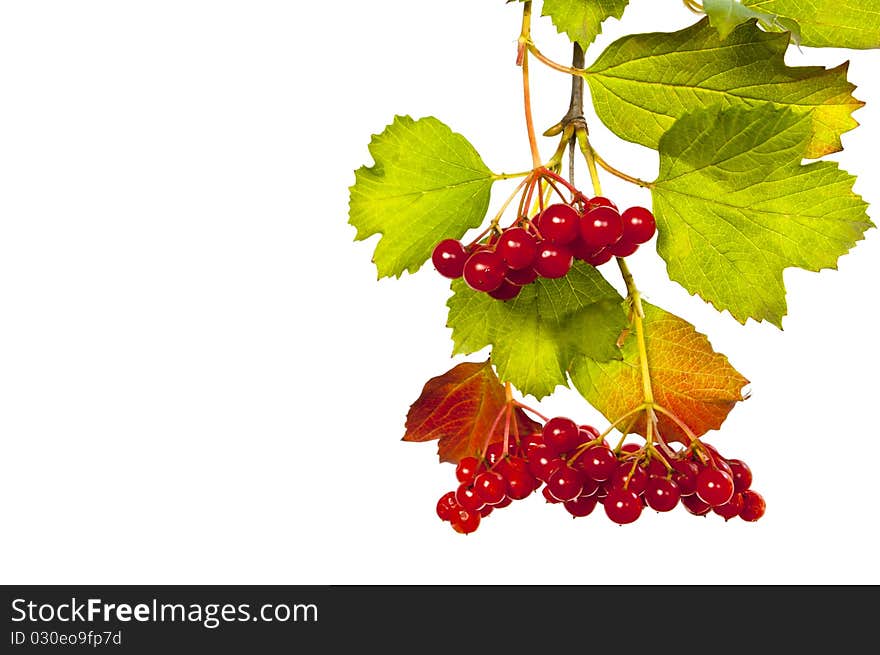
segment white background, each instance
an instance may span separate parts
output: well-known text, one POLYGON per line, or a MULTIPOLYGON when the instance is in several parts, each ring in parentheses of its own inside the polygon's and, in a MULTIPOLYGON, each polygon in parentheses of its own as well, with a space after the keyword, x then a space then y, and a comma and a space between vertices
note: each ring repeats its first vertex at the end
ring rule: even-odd
MULTIPOLYGON (((428 266, 416 275, 378 282, 370 260, 374 241, 354 243, 346 208, 354 168, 370 162, 366 143, 397 114, 434 115, 468 137, 494 171, 516 171, 529 166, 515 53, 520 7, 494 2, 384 0, 332 3, 155 0, 0 3, 0 550, 0 583, 879 583, 877 490, 878 384, 877 298, 880 246, 875 229, 833 272, 786 272, 790 310, 782 332, 769 325, 740 325, 670 282, 652 246, 632 257, 634 273, 648 299, 692 321, 752 382, 752 395, 708 441, 749 463, 769 509, 758 524, 651 512, 631 526, 615 526, 600 513, 578 521, 536 496, 491 515, 473 536, 457 535, 434 515, 435 500, 453 485, 453 468, 436 462, 436 445, 401 443, 405 413, 426 380, 456 364, 445 322, 448 285, 428 266)), ((880 207, 880 86, 878 53, 804 49, 787 55, 791 65, 851 63, 850 78, 869 105, 855 114, 863 126, 843 137, 846 152, 831 157, 860 177, 855 190, 880 207)), ((624 32, 681 29, 695 18, 674 0, 633 0, 622 22, 610 21, 587 60, 624 32)), ((568 104, 569 80, 533 61, 536 123, 543 128, 557 121, 568 104)), ((656 175, 657 153, 618 140, 593 118, 594 143, 613 163, 647 179, 656 175)), ((603 425, 601 418, 573 392, 561 389, 540 405, 545 412, 603 425)), ((545 53, 566 61, 570 48, 544 18, 536 19, 535 36, 545 53)), ((623 204, 649 204, 647 192, 606 179, 607 191, 623 204)), ((498 184, 493 208, 509 189, 498 184)))

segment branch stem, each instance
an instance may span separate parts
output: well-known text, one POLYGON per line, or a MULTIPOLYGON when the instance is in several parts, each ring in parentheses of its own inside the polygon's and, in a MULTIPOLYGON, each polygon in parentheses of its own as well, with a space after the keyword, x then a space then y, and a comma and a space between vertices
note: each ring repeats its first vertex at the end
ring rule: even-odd
POLYGON ((523 95, 526 125, 534 169, 542 164, 537 144, 532 113, 528 59, 528 44, 530 40, 530 32, 532 8, 532 1, 526 1, 523 6, 523 15, 521 32, 519 40, 518 60, 522 69, 523 95))

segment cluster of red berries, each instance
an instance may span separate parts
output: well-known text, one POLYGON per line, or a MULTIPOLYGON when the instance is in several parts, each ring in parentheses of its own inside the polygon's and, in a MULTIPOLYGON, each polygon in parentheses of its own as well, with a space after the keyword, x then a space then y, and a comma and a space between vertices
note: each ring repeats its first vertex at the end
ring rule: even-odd
POLYGON ((597 267, 607 262, 614 256, 625 257, 634 253, 642 243, 649 241, 655 233, 656 225, 653 214, 644 207, 631 207, 620 213, 614 203, 603 197, 579 200, 573 204, 559 203, 548 205, 532 219, 524 219, 492 236, 484 243, 475 243, 469 247, 454 239, 443 240, 435 246, 431 260, 439 274, 451 279, 463 277, 468 286, 500 300, 516 298, 522 287, 539 278, 558 278, 566 276, 576 258, 597 267))
POLYGON ((546 422, 541 432, 509 445, 507 454, 501 441, 490 444, 483 458, 465 457, 456 465, 458 487, 442 496, 437 505, 437 514, 458 532, 466 534, 477 530, 481 520, 495 510, 527 497, 543 486, 542 493, 547 502, 562 505, 574 517, 586 517, 601 503, 608 518, 621 525, 635 522, 646 507, 666 513, 680 504, 691 514, 701 516, 713 512, 728 520, 735 517, 751 522, 761 519, 765 510, 764 497, 750 488, 753 474, 743 460, 725 458, 711 445, 696 441, 690 447, 664 454, 657 447, 627 443, 617 451, 611 449, 595 428, 577 424, 569 418, 555 417, 546 422))

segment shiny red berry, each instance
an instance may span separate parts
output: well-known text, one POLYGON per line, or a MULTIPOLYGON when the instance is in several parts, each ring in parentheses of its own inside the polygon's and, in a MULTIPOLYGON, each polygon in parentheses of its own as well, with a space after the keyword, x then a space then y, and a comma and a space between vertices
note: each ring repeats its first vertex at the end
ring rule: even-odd
POLYGON ((605 206, 600 206, 586 212, 581 218, 580 224, 581 236, 582 241, 589 246, 597 249, 605 247, 615 243, 621 238, 623 231, 623 225, 621 217, 615 209, 605 206))
POLYGON ((552 279, 564 277, 569 271, 573 263, 573 256, 570 249, 566 245, 553 243, 545 241, 539 245, 537 256, 535 260, 534 267, 539 276, 552 279))
POLYGON ((469 255, 468 251, 460 241, 453 239, 445 239, 437 244, 434 249, 432 255, 432 262, 436 270, 443 276, 452 279, 458 278, 462 276, 465 263, 469 255))
POLYGON ((518 270, 531 266, 537 254, 538 247, 537 240, 523 228, 514 227, 506 230, 501 234, 496 246, 496 252, 510 269, 518 270))
POLYGON ((588 516, 594 509, 598 501, 594 496, 589 497, 585 496, 580 496, 577 498, 563 503, 566 510, 575 518, 588 516))
POLYGON ((519 286, 525 286, 537 280, 538 274, 533 266, 520 269, 511 269, 507 271, 506 277, 506 281, 519 286))
POLYGON ((649 507, 659 512, 665 512, 673 510, 679 502, 681 496, 678 486, 673 480, 662 477, 653 477, 648 480, 644 493, 644 497, 649 507))
POLYGON ((557 203, 546 207, 539 216, 538 225, 543 239, 556 244, 567 244, 578 238, 580 231, 580 216, 574 208, 567 204, 557 203))
POLYGON ((730 467, 733 478, 735 490, 737 492, 741 492, 749 489, 752 482, 752 474, 750 469, 744 461, 737 459, 728 459, 727 462, 730 467))
POLYGON ((750 489, 741 492, 743 500, 743 507, 739 514, 740 518, 746 521, 753 522, 758 520, 764 515, 766 508, 765 500, 760 494, 750 489))
POLYGON ((479 510, 473 511, 463 509, 459 509, 450 520, 453 529, 462 534, 468 534, 474 532, 479 527, 480 521, 480 517, 479 510))
POLYGON ((744 506, 744 500, 741 493, 735 493, 728 502, 712 508, 713 512, 723 517, 727 521, 739 515, 744 506))
POLYGON ((504 280, 507 269, 506 265, 498 254, 489 250, 481 250, 470 255, 464 264, 463 275, 465 282, 474 290, 488 292, 498 289, 504 280))
POLYGON ((630 243, 639 244, 645 243, 651 239, 654 235, 656 230, 656 225, 655 218, 651 211, 643 207, 630 207, 623 212, 621 216, 623 221, 623 235, 622 239, 630 243))
POLYGON ((454 490, 443 495, 438 501, 436 508, 436 512, 439 518, 445 521, 450 520, 453 516, 456 509, 460 508, 456 499, 454 490))
POLYGON ((504 301, 510 300, 516 297, 521 292, 522 288, 521 286, 514 284, 505 279, 504 279, 498 288, 488 292, 489 296, 497 300, 504 301))
POLYGON ((631 523, 638 519, 642 510, 642 503, 639 497, 635 492, 625 489, 617 487, 609 490, 608 494, 603 503, 606 514, 612 521, 621 525, 631 523))
POLYGON ((722 505, 730 500, 734 493, 734 487, 733 478, 726 471, 710 466, 702 470, 697 477, 696 494, 707 504, 713 507, 722 505))

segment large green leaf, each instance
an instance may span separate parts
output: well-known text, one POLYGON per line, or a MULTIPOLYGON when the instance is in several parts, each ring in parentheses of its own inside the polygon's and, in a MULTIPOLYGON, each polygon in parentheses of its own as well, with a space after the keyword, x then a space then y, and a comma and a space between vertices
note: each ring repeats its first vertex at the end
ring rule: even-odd
POLYGON ((811 125, 810 116, 766 106, 751 108, 712 108, 693 112, 678 120, 660 140, 660 174, 652 190, 658 226, 658 252, 667 261, 669 277, 744 323, 749 318, 769 321, 780 327, 786 308, 783 269, 795 266, 812 271, 836 267, 838 258, 850 250, 872 224, 866 214, 867 204, 851 189, 856 179, 831 162, 800 164, 810 140, 811 125))
POLYGON ((408 116, 397 116, 382 133, 373 136, 368 149, 375 162, 372 167, 363 167, 355 171, 356 182, 350 189, 349 222, 357 228, 356 240, 363 240, 377 233, 383 234, 376 246, 373 259, 380 277, 399 276, 405 271, 415 272, 429 259, 436 244, 444 238, 461 238, 467 230, 481 225, 487 211, 494 176, 468 141, 434 117, 415 120, 408 116))
POLYGON ((452 328, 454 354, 475 352, 492 345, 491 359, 501 379, 513 383, 522 393, 541 398, 552 393, 557 386, 567 384, 567 371, 573 358, 578 355, 587 355, 602 362, 620 356, 615 346, 616 340, 627 323, 620 295, 592 266, 577 262, 567 276, 560 279, 540 279, 525 287, 514 300, 502 302, 470 289, 460 279, 452 282, 453 293, 448 302, 449 312, 448 327, 452 328))
POLYGON ((758 11, 796 21, 800 28, 801 44, 809 46, 863 49, 880 47, 880 0, 744 0, 744 5, 758 11))
POLYGON ((841 149, 840 135, 858 125, 850 114, 864 104, 852 97, 853 85, 846 80, 847 64, 828 70, 821 67, 788 67, 783 60, 789 37, 785 34, 764 32, 752 22, 740 25, 724 41, 706 19, 678 32, 629 35, 611 44, 585 73, 598 115, 609 128, 622 138, 656 148, 662 135, 677 119, 690 111, 718 104, 730 107, 748 107, 766 105, 789 109, 801 115, 809 115, 809 135, 805 156, 815 158, 841 149))

